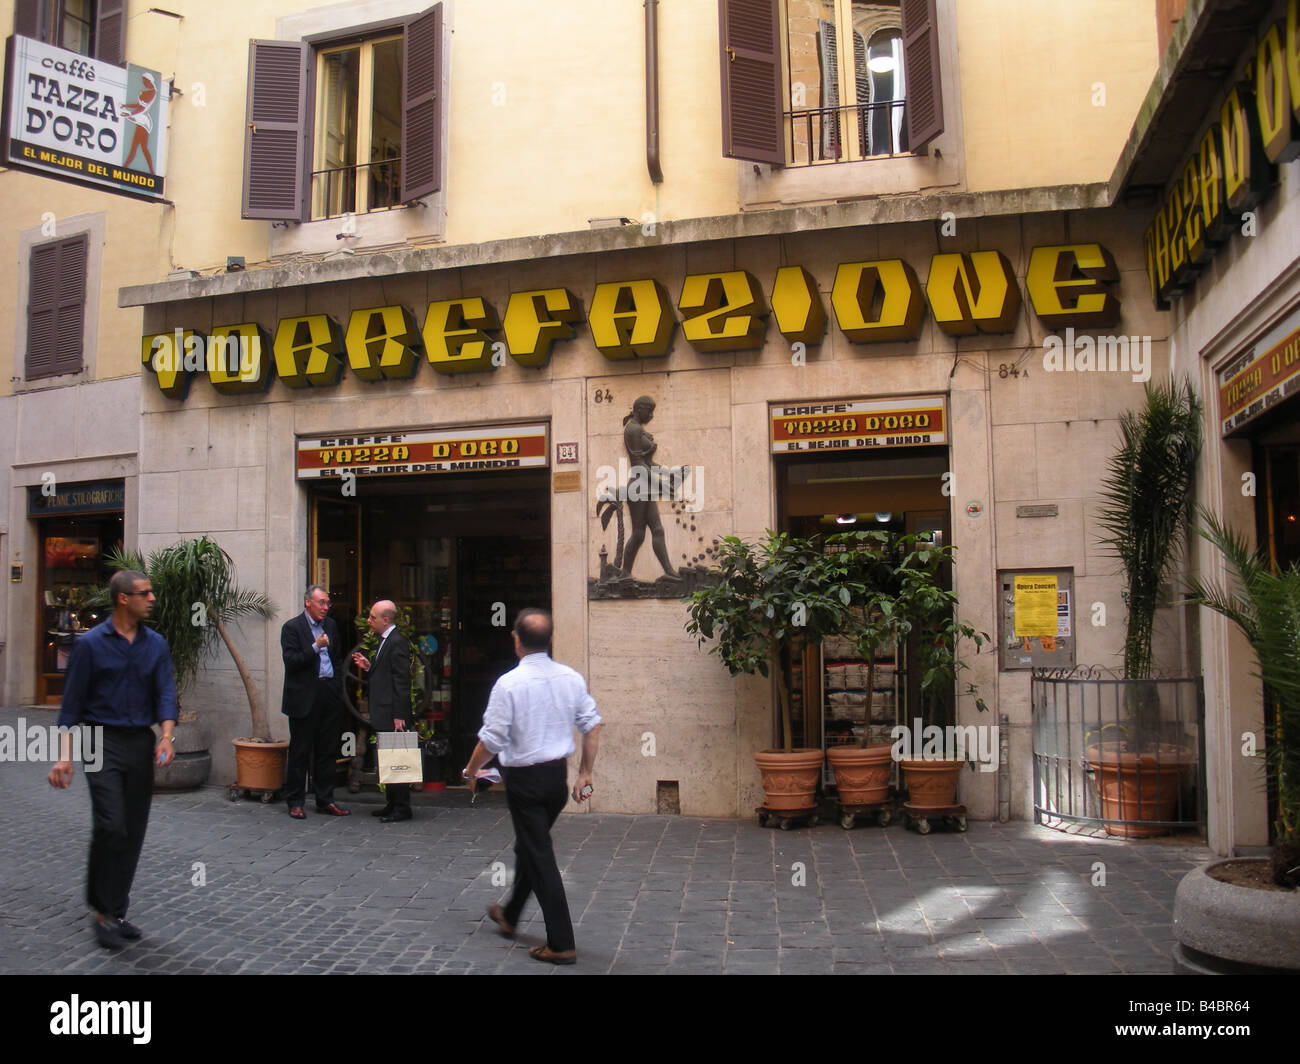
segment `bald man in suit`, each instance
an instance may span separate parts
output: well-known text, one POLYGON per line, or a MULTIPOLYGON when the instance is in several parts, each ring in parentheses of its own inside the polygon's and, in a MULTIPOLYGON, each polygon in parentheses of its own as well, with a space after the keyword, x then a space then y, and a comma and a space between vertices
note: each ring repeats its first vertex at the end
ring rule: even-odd
MULTIPOLYGON (((374 603, 367 618, 367 625, 380 638, 373 659, 368 659, 359 652, 353 654, 353 662, 361 670, 369 673, 368 704, 371 725, 377 731, 403 731, 415 727, 411 704, 410 644, 396 627, 397 609, 391 600, 381 600, 374 603)), ((412 819, 410 784, 386 784, 387 805, 374 813, 384 823, 400 822, 412 819)))

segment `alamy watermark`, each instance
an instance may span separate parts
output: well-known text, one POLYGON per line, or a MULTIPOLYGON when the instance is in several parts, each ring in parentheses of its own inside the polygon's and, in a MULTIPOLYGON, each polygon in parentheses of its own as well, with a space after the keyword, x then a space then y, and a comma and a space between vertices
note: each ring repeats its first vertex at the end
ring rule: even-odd
POLYGON ((1094 337, 1087 334, 1077 337, 1072 327, 1067 327, 1064 337, 1054 334, 1044 338, 1043 370, 1047 372, 1129 372, 1133 382, 1146 383, 1151 377, 1151 336, 1106 335, 1094 337))
POLYGON ((981 772, 994 772, 998 765, 999 729, 997 725, 950 725, 942 727, 935 725, 924 725, 922 718, 915 718, 912 725, 894 725, 889 736, 894 740, 891 755, 896 762, 902 759, 971 761, 978 765, 981 772))
POLYGON ((154 337, 151 344, 151 364, 155 372, 170 372, 174 371, 197 372, 223 370, 229 375, 244 378, 252 377, 262 356, 260 337, 243 335, 217 336, 187 335, 178 327, 173 334, 165 334, 154 337))
POLYGON ((686 512, 699 512, 703 505, 704 472, 701 467, 684 466, 680 468, 631 466, 626 458, 619 458, 617 467, 606 465, 597 468, 595 485, 597 498, 635 502, 652 501, 683 501, 686 512))
POLYGON ((54 763, 59 760, 60 736, 68 734, 71 740, 71 760, 83 762, 86 772, 98 772, 103 765, 103 727, 98 725, 69 728, 51 724, 47 726, 28 724, 25 718, 19 717, 14 725, 0 725, 0 762, 41 762, 54 763))

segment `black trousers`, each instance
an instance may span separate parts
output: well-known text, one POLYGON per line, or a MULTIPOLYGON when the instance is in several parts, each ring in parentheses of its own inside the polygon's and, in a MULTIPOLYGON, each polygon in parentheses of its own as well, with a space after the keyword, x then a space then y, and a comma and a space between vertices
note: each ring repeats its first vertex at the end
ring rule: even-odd
POLYGON ((548 948, 557 952, 575 949, 575 939, 563 884, 557 865, 549 832, 567 802, 567 762, 562 759, 532 766, 502 768, 508 805, 516 835, 516 867, 512 895, 503 907, 504 916, 510 924, 517 925, 524 906, 530 894, 535 892, 545 920, 548 948))
POLYGON ((153 759, 156 743, 153 730, 145 728, 103 726, 102 763, 99 771, 86 771, 86 778, 91 797, 93 829, 88 864, 86 898, 90 907, 98 913, 120 919, 126 917, 130 891, 147 828, 153 785, 153 759))
POLYGON ((290 807, 304 805, 307 769, 311 768, 316 801, 319 806, 334 802, 334 785, 344 712, 341 696, 336 687, 337 679, 317 680, 312 708, 305 717, 289 717, 290 740, 285 777, 285 799, 290 807))
POLYGON ((385 784, 385 793, 387 805, 395 811, 411 812, 411 784, 385 784))

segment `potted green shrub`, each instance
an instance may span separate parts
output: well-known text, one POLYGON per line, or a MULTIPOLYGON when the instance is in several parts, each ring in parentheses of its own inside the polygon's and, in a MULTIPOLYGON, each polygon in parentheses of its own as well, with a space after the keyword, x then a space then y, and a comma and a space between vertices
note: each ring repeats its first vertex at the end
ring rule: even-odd
POLYGON ((1099 740, 1087 749, 1087 762, 1097 781, 1104 819, 1131 822, 1106 825, 1110 835, 1144 837, 1166 833, 1166 828, 1133 822, 1145 820, 1166 821, 1172 817, 1184 775, 1196 762, 1186 749, 1163 734, 1158 685, 1152 681, 1153 626, 1161 590, 1180 559, 1192 513, 1195 471, 1201 448, 1201 407, 1189 383, 1146 385, 1144 407, 1120 417, 1121 444, 1110 460, 1103 484, 1099 521, 1106 534, 1102 542, 1112 547, 1121 562, 1125 583, 1124 600, 1127 610, 1124 649, 1124 701, 1126 720, 1115 739, 1099 740))
POLYGON ((816 808, 816 788, 824 757, 820 749, 794 748, 789 685, 784 666, 785 656, 797 636, 810 642, 845 629, 851 604, 865 589, 851 577, 846 554, 824 553, 817 542, 768 530, 765 540, 753 544, 731 536, 718 540, 710 583, 689 595, 687 631, 697 637, 700 645, 712 640, 711 653, 716 654, 733 676, 744 674, 775 678, 780 711, 782 748, 762 750, 754 756, 763 780, 766 810, 803 813, 816 808))
MULTIPOLYGON (((274 617, 274 606, 264 595, 238 587, 233 559, 213 540, 207 537, 179 541, 149 553, 114 551, 107 556, 108 565, 116 571, 131 569, 147 573, 158 601, 149 622, 168 642, 176 678, 178 703, 187 697, 201 667, 216 651, 218 643, 225 645, 241 678, 250 710, 252 736, 233 740, 239 764, 242 747, 252 746, 273 757, 278 749, 280 777, 269 786, 272 790, 280 785, 287 742, 275 743, 271 738, 268 720, 256 685, 229 631, 229 626, 245 616, 274 617)), ((181 713, 182 722, 194 723, 197 716, 191 708, 181 713)), ((263 781, 245 783, 243 768, 239 785, 264 790, 263 781)))
POLYGON ((1276 572, 1265 555, 1250 550, 1245 538, 1202 509, 1198 533, 1217 548, 1228 566, 1227 586, 1208 580, 1190 581, 1191 599, 1227 618, 1240 630, 1254 653, 1260 679, 1274 715, 1267 737, 1264 760, 1265 779, 1276 787, 1277 809, 1271 858, 1237 859, 1213 862, 1192 871, 1181 882, 1176 893, 1174 922, 1179 961, 1186 970, 1227 970, 1221 963, 1300 971, 1300 564, 1276 572))

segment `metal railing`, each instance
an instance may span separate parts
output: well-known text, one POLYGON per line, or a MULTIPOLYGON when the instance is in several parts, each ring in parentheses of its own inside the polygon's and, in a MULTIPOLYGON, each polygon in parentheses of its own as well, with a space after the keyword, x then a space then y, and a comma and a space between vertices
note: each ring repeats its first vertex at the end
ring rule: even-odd
POLYGON ((1063 823, 1105 825, 1107 833, 1124 837, 1143 837, 1165 834, 1172 828, 1203 827, 1206 821, 1204 771, 1205 757, 1203 684, 1201 678, 1128 680, 1098 666, 1082 666, 1067 670, 1035 669, 1031 679, 1034 809, 1035 822, 1059 828, 1063 823))
POLYGON ((906 124, 906 101, 902 99, 871 104, 835 106, 799 109, 785 112, 787 168, 909 153, 906 124))
POLYGON ((369 181, 365 211, 370 212, 391 209, 401 205, 401 157, 395 157, 364 163, 312 171, 312 219, 327 219, 357 213, 357 181, 369 181))

